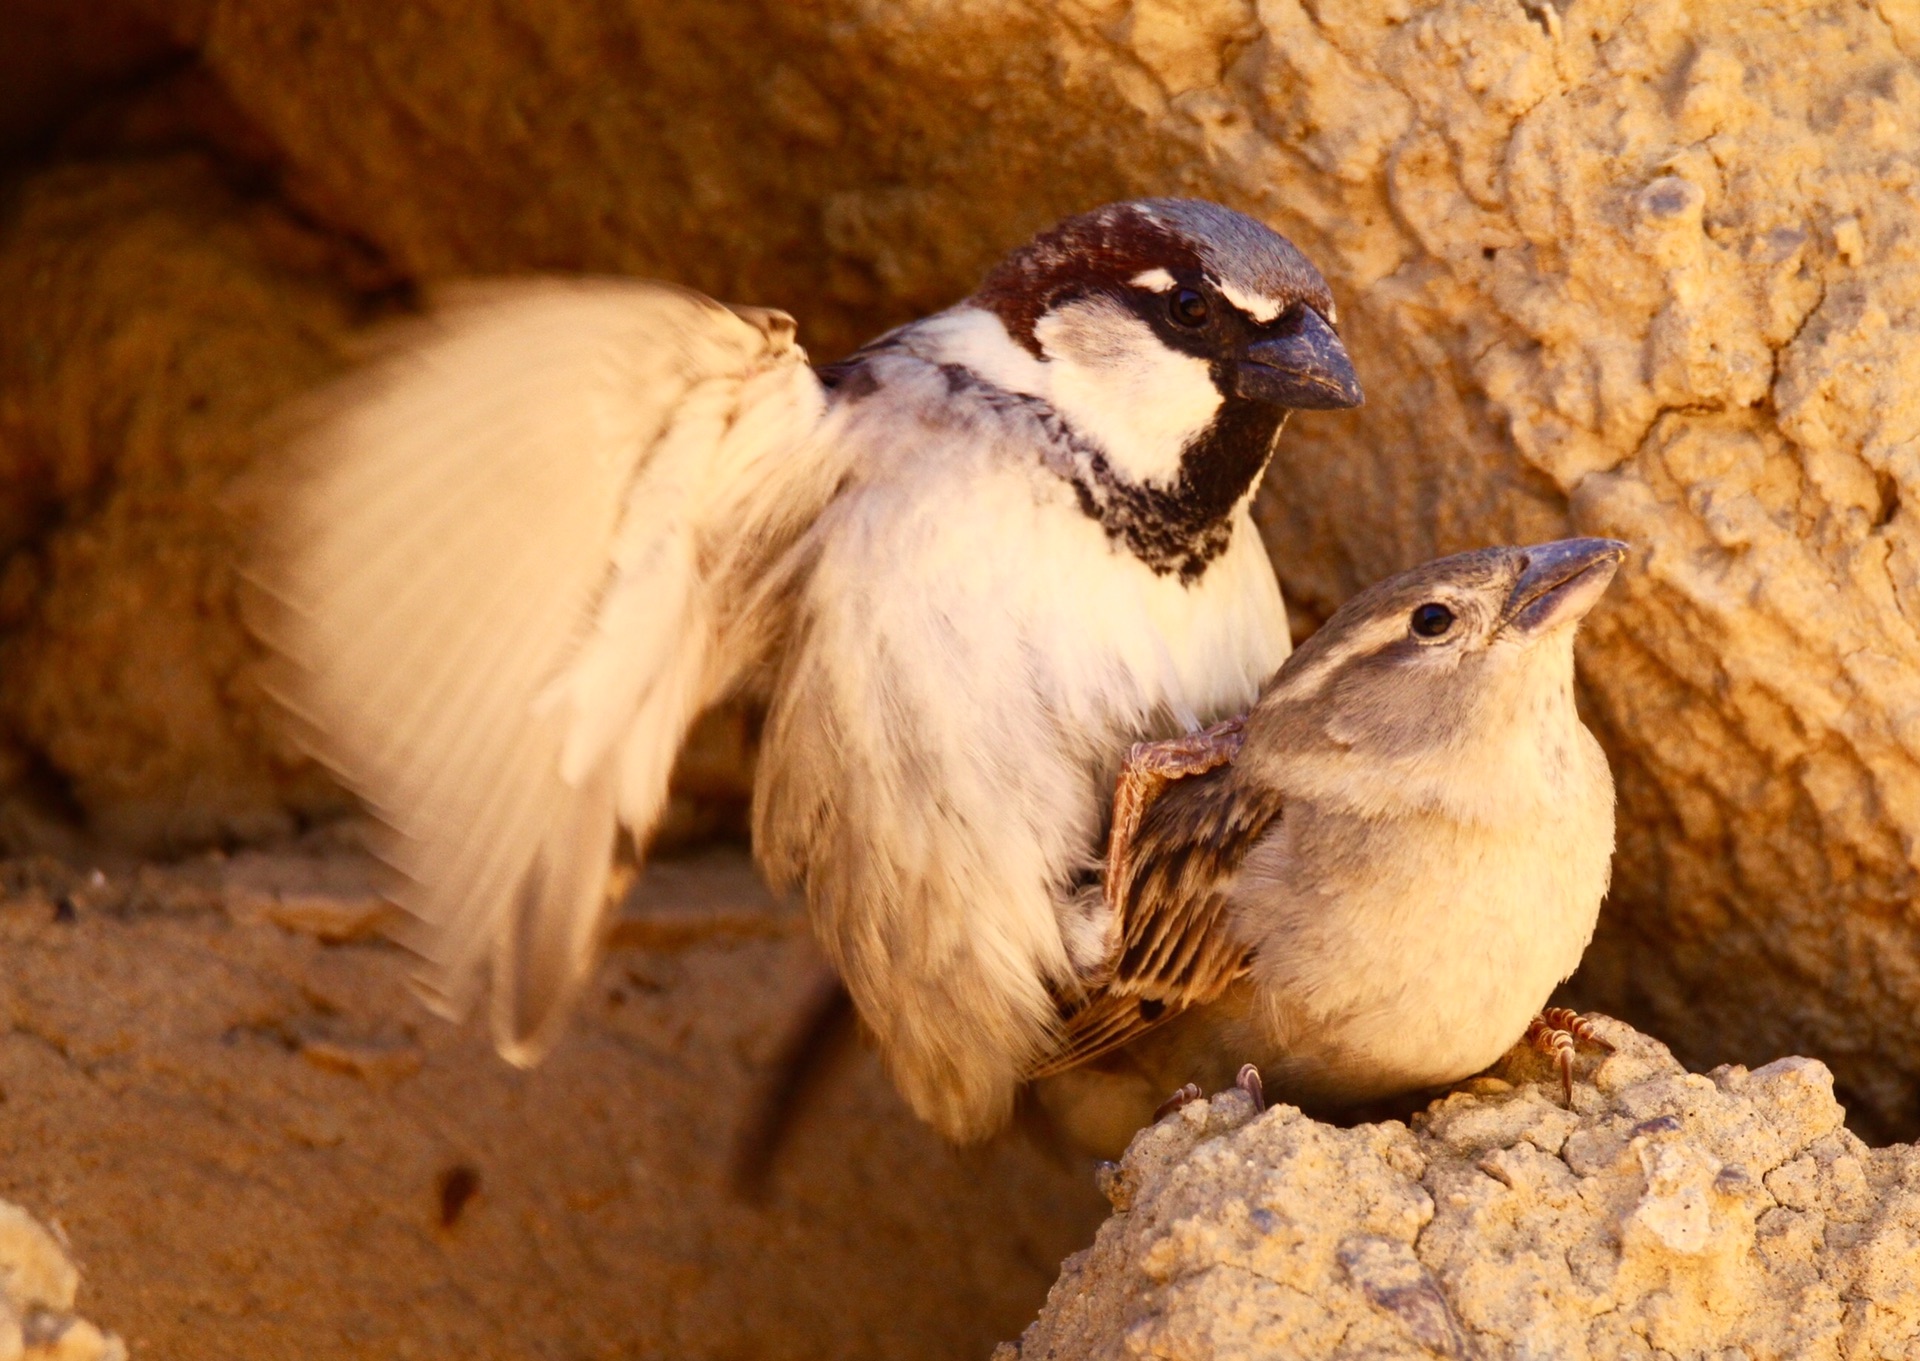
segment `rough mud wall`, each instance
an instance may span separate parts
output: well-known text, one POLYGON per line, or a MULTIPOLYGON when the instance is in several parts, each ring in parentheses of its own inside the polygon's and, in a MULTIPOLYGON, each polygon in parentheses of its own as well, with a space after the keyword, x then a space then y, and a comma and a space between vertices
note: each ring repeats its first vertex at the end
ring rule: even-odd
POLYGON ((1871 6, 1584 5, 1442 10, 1381 31, 1353 13, 1272 33, 1288 130, 1321 175, 1295 201, 1342 260, 1375 402, 1354 444, 1299 449, 1300 480, 1276 500, 1275 545, 1296 592, 1319 601, 1389 566, 1499 533, 1608 532, 1640 546, 1616 599, 1598 614, 1582 654, 1585 689, 1622 784, 1622 840, 1612 909, 1583 981, 1587 997, 1633 1013, 1702 1060, 1804 1048, 1832 1059, 1865 1127, 1913 1129, 1920 1048, 1914 866, 1920 821, 1920 648, 1914 495, 1920 464, 1919 246, 1911 227, 1920 179, 1920 28, 1871 6))
POLYGON ((1911 227, 1920 136, 1920 19, 1894 1, 1761 8, 1744 3, 1182 0, 642 4, 635 0, 414 0, 377 7, 316 0, 136 0, 138 12, 203 61, 287 202, 327 230, 367 241, 402 275, 427 280, 474 272, 556 266, 664 274, 735 299, 790 306, 821 353, 965 293, 997 252, 1058 213, 1133 191, 1203 193, 1267 217, 1327 268, 1371 401, 1353 416, 1302 418, 1288 434, 1263 510, 1283 576, 1309 622, 1366 580, 1444 549, 1575 530, 1623 534, 1643 547, 1582 652, 1587 696, 1623 784, 1623 834, 1616 895, 1582 986, 1708 1061, 1806 1049, 1830 1059, 1863 1127, 1912 1130, 1920 1065, 1920 940, 1910 908, 1920 816, 1920 639, 1914 634, 1920 275, 1911 227))

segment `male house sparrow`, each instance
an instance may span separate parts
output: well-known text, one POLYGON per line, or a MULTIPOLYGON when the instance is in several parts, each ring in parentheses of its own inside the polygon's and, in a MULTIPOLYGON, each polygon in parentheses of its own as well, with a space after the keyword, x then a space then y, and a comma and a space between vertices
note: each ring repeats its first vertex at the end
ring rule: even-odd
POLYGON ((1244 708, 1290 646, 1282 600, 1247 507, 1289 409, 1354 407, 1361 399, 1324 279, 1290 243, 1251 219, 1204 201, 1141 200, 1072 217, 1006 258, 966 302, 888 334, 829 370, 810 369, 785 313, 723 306, 675 287, 615 281, 506 283, 458 296, 321 407, 264 581, 279 606, 263 630, 293 661, 284 689, 314 748, 381 816, 430 1002, 457 1015, 489 988, 496 1043, 515 1062, 539 1058, 598 958, 617 824, 643 846, 662 809, 675 750, 698 713, 754 678, 772 678, 754 809, 755 856, 776 887, 804 882, 815 929, 914 1110, 956 1140, 997 1128, 1055 1024, 1054 997, 1101 968, 1111 935, 1099 904, 1074 888, 1095 853, 1119 751, 1244 708))
POLYGON ((1248 715, 1192 737, 1135 746, 1119 781, 1106 891, 1121 939, 1103 984, 1064 1000, 1057 1051, 1036 1067, 1044 1103, 1088 1148, 1112 1149, 1148 1120, 1159 1097, 1188 1083, 1223 1087, 1244 1062, 1256 1070, 1242 1085, 1273 1087, 1308 1108, 1335 1109, 1449 1084, 1484 1069, 1525 1034, 1559 1053, 1568 1082, 1576 1017, 1557 1011, 1529 1026, 1555 986, 1574 971, 1591 936, 1610 874, 1615 790, 1604 755, 1575 712, 1573 634, 1615 574, 1626 546, 1608 539, 1575 539, 1524 548, 1495 548, 1441 559, 1379 583, 1349 601, 1283 664, 1248 715))

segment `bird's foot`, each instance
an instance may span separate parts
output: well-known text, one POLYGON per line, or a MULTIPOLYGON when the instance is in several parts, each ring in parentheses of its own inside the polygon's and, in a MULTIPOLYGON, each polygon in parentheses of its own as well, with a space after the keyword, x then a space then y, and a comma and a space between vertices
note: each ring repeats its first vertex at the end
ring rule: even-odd
POLYGON ((1203 1091, 1197 1084, 1190 1082, 1183 1085, 1157 1107, 1153 1115, 1153 1121, 1157 1121, 1167 1115, 1177 1111, 1194 1102, 1205 1099, 1203 1091))
MULTIPOLYGON (((1199 1084, 1188 1082, 1177 1090, 1155 1110, 1152 1120, 1156 1121, 1197 1101, 1205 1100, 1205 1094, 1199 1084)), ((1264 1091, 1259 1071, 1255 1065, 1247 1063, 1239 1070, 1234 1086, 1249 1096, 1257 1114, 1265 1109, 1264 1091)))
POLYGON ((1524 1039, 1531 1047, 1555 1060, 1562 1082, 1564 1100, 1570 1108, 1572 1102, 1573 1069, 1577 1046, 1584 1042, 1611 1052, 1614 1046, 1599 1035, 1588 1018, 1568 1008, 1549 1007, 1542 1010, 1529 1024, 1524 1039))

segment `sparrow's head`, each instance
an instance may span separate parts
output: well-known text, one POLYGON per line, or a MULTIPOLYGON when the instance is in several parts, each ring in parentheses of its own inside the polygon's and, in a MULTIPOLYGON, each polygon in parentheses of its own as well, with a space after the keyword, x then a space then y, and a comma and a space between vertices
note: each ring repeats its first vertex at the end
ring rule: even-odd
POLYGON ((1626 545, 1611 539, 1581 538, 1530 546, 1493 548, 1439 559, 1376 584, 1347 602, 1283 664, 1256 708, 1247 744, 1325 789, 1345 788, 1355 803, 1377 807, 1450 806, 1455 812, 1547 797, 1557 782, 1588 779, 1599 752, 1577 718, 1573 697, 1573 638, 1579 623, 1602 595, 1626 554, 1626 545))
POLYGON ((1287 410, 1357 407, 1362 395, 1351 362, 1334 328, 1335 305, 1323 276, 1289 241, 1247 216, 1202 200, 1149 199, 1113 204, 1068 219, 1011 254, 989 275, 970 303, 998 318, 1017 353, 987 377, 1046 399, 1073 430, 1102 452, 1120 482, 1171 491, 1181 484, 1232 503, 1260 473, 1287 410))

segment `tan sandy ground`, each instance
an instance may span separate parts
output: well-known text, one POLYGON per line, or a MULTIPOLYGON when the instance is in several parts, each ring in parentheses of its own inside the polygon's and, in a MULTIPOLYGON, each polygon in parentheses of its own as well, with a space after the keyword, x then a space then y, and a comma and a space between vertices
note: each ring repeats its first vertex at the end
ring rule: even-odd
POLYGON ((376 909, 359 861, 248 856, 89 877, 48 863, 7 865, 0 907, 0 1196, 63 1228, 86 1278, 84 1312, 146 1359, 445 1357, 979 1357, 1031 1317, 1064 1254, 1089 1240, 1099 1204, 1086 1168, 1055 1160, 1017 1137, 981 1151, 953 1152, 910 1119, 867 1054, 849 1052, 800 1126, 764 1211, 730 1197, 723 1164, 753 1083, 819 968, 795 915, 770 903, 738 856, 661 870, 641 920, 608 962, 593 1000, 551 1062, 527 1074, 501 1064, 474 1026, 459 1030, 427 1017, 404 988, 405 955, 356 934, 376 909))

